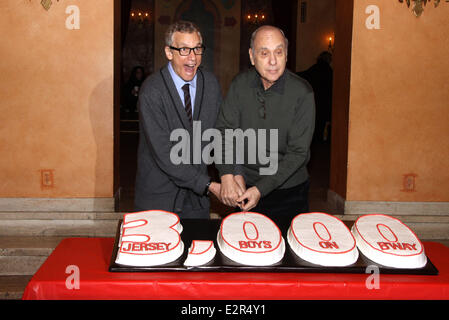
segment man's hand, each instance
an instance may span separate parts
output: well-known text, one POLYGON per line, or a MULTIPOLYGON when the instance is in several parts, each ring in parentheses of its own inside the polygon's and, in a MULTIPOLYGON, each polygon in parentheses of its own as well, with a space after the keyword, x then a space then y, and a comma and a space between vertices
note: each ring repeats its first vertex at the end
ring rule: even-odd
POLYGON ((219 199, 226 205, 232 207, 236 207, 240 204, 236 201, 238 197, 240 197, 244 192, 234 178, 233 174, 226 174, 221 177, 221 186, 220 195, 219 199))
POLYGON ((239 186, 244 193, 246 190, 246 184, 243 176, 241 175, 235 175, 234 178, 235 181, 239 186))
POLYGON ((209 191, 213 194, 221 201, 220 193, 221 189, 221 184, 220 184, 216 182, 211 182, 211 183, 209 187, 209 191))
MULTIPOLYGON (((242 195, 246 190, 246 184, 243 176, 241 175, 236 175, 235 174, 234 179, 237 184, 241 189, 242 191, 242 195)), ((238 206, 242 209, 243 209, 244 202, 238 202, 238 206)))
POLYGON ((244 194, 237 199, 237 202, 244 204, 246 199, 247 200, 246 204, 243 205, 242 210, 244 211, 248 211, 255 207, 258 203, 261 197, 261 194, 257 187, 253 186, 246 190, 244 194))

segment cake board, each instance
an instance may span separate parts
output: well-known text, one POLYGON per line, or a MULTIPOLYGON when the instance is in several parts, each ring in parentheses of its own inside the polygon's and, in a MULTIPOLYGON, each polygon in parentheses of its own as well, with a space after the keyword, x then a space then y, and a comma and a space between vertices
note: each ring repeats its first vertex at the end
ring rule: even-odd
POLYGON ((286 243, 286 248, 284 256, 280 262, 270 266, 250 266, 242 265, 231 260, 221 253, 217 244, 217 235, 222 220, 192 219, 180 220, 183 227, 181 238, 184 243, 184 252, 178 259, 170 263, 162 265, 149 267, 120 265, 115 262, 118 250, 118 246, 120 235, 120 228, 122 220, 119 221, 112 254, 109 267, 109 272, 222 272, 272 272, 276 273, 283 272, 312 273, 345 273, 366 274, 367 266, 376 266, 381 274, 433 275, 438 275, 438 271, 427 256, 427 262, 424 267, 417 269, 407 269, 387 267, 374 262, 367 258, 359 250, 359 256, 357 260, 354 264, 343 267, 329 267, 313 264, 302 259, 297 256, 290 247, 287 242, 287 233, 291 220, 279 220, 275 222, 279 228, 286 243), (212 240, 217 251, 214 259, 205 265, 192 267, 184 266, 183 263, 187 257, 188 251, 191 244, 192 240, 212 240))

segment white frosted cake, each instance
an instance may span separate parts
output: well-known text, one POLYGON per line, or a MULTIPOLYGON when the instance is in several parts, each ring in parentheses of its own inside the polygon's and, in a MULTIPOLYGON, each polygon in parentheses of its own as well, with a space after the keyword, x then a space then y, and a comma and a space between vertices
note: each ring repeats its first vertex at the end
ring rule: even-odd
POLYGON ((253 266, 267 266, 272 265, 278 262, 283 258, 285 251, 285 243, 280 230, 274 222, 266 216, 259 213, 249 212, 234 213, 226 217, 222 222, 217 237, 217 241, 219 248, 224 255, 233 261, 244 265, 253 266))
POLYGON ((189 249, 188 255, 184 263, 185 266, 199 266, 204 265, 211 261, 215 257, 216 251, 213 241, 207 240, 193 240, 190 248, 189 249))
POLYGON ((293 252, 302 259, 317 265, 326 266, 347 266, 356 262, 358 258, 358 251, 356 246, 356 242, 350 231, 341 220, 333 216, 323 213, 306 213, 297 215, 292 221, 287 236, 288 242, 293 252))
POLYGON ((352 230, 359 249, 366 257, 375 262, 385 266, 397 268, 420 268, 426 265, 427 261, 423 245, 415 234, 404 224, 398 219, 382 214, 372 214, 359 217, 353 225, 352 230))
POLYGON ((183 254, 184 246, 180 236, 182 229, 179 218, 176 214, 169 212, 158 210, 151 210, 134 213, 129 213, 124 215, 119 242, 116 263, 129 266, 155 266, 169 263, 179 258, 183 254))

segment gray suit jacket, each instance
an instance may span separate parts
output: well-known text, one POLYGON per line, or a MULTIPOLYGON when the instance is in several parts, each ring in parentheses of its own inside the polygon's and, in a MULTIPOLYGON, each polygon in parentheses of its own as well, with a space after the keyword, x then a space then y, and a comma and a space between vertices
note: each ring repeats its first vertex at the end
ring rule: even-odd
MULTIPOLYGON (((209 208, 209 198, 203 195, 206 185, 210 179, 207 172, 207 164, 195 164, 191 160, 189 164, 173 164, 170 158, 171 148, 179 142, 170 140, 170 135, 174 129, 187 129, 190 137, 190 155, 192 160, 193 154, 192 126, 189 121, 183 104, 176 89, 167 66, 165 66, 146 79, 140 89, 138 105, 140 121, 140 130, 135 195, 135 211, 156 209, 164 210, 181 214, 185 198, 189 196, 195 209, 209 208)), ((197 84, 193 118, 194 121, 201 121, 201 133, 208 128, 214 128, 218 113, 222 100, 220 87, 216 77, 211 73, 198 68, 197 75, 197 84)), ((201 142, 202 149, 209 141, 201 142)))

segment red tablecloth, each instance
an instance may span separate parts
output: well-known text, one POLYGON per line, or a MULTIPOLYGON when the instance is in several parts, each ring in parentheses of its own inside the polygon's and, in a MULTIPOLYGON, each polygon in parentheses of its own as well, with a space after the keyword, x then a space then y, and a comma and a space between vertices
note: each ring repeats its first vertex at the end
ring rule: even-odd
POLYGON ((248 300, 297 299, 449 299, 449 248, 434 242, 424 242, 427 255, 439 271, 439 276, 409 275, 380 275, 380 289, 370 289, 366 287, 365 283, 369 274, 277 273, 238 273, 184 272, 112 273, 108 271, 114 239, 110 238, 68 238, 61 242, 29 282, 22 299, 187 299, 191 300, 198 299, 210 300, 217 299, 227 300, 240 299, 248 300), (67 268, 72 265, 79 268, 79 289, 67 289, 65 280, 74 273, 73 269, 67 268))

